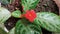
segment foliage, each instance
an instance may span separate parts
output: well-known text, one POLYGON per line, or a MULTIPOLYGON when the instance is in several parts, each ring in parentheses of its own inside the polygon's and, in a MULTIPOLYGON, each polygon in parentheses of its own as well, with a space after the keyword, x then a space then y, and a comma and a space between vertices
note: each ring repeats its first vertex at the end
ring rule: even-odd
POLYGON ((8 33, 9 34, 15 34, 15 27, 11 29, 8 33))
POLYGON ((10 16, 11 18, 11 14, 6 8, 0 7, 0 23, 2 23, 6 21, 10 16))
POLYGON ((40 0, 21 0, 24 11, 34 9, 40 0))
POLYGON ((7 0, 0 0, 0 4, 1 3, 4 5, 8 5, 9 3, 9 1, 7 0))
POLYGON ((30 23, 28 23, 30 22, 24 19, 23 19, 21 20, 20 20, 17 22, 15 32, 16 30, 15 34, 41 34, 41 31, 40 26, 30 23))
MULTIPOLYGON (((56 14, 53 13, 49 13, 49 12, 39 12, 39 13, 35 13, 34 9, 36 6, 39 3, 40 0, 21 0, 21 3, 23 8, 23 13, 19 9, 17 9, 11 13, 6 8, 0 7, 0 25, 2 25, 0 26, 1 30, 0 30, 0 34, 42 34, 41 27, 45 28, 47 30, 52 32, 60 32, 60 16, 58 16, 56 14), (7 32, 5 32, 4 28, 6 27, 4 26, 4 22, 8 20, 8 18, 10 18, 11 16, 16 18, 19 18, 20 20, 16 22, 16 24, 14 28, 12 28, 8 33, 7 32), (20 17, 23 17, 20 19, 20 17), (42 26, 40 27, 40 26, 42 26), (32 22, 32 23, 31 23, 32 22)), ((1 0, 1 3, 5 3, 5 1, 1 0)), ((10 1, 10 0, 9 0, 10 1)))
POLYGON ((18 18, 20 18, 21 12, 22 11, 17 10, 13 12, 12 11, 12 16, 18 18))
POLYGON ((39 12, 41 13, 37 13, 37 18, 35 19, 36 23, 40 24, 40 26, 48 30, 49 31, 56 32, 60 32, 60 17, 55 14, 47 12, 39 12), (37 21, 36 22, 36 20, 37 20, 37 21))
POLYGON ((0 34, 7 34, 7 32, 5 32, 5 28, 4 23, 7 19, 8 20, 9 17, 11 17, 11 14, 6 8, 0 7, 0 34))

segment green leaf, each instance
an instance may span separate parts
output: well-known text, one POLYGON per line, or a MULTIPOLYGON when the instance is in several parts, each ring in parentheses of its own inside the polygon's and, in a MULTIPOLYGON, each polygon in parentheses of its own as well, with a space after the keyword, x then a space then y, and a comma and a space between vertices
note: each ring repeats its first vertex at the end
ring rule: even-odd
POLYGON ((12 16, 18 18, 20 18, 21 14, 21 11, 19 10, 15 10, 17 11, 12 12, 12 16))
POLYGON ((28 21, 23 19, 24 20, 19 20, 16 24, 15 30, 15 34, 42 34, 41 31, 41 30, 40 26, 33 24, 28 21))
POLYGON ((15 27, 11 29, 9 33, 10 34, 15 34, 15 27))
POLYGON ((5 28, 4 23, 0 23, 0 34, 8 34, 6 30, 6 26, 5 28))
POLYGON ((38 23, 38 26, 40 23, 40 27, 41 26, 49 31, 54 32, 60 32, 60 17, 53 13, 45 12, 40 12, 42 13, 37 13, 37 18, 35 19, 36 23, 38 23), (38 21, 36 21, 36 20, 37 20, 38 21))
POLYGON ((1 28, 0 29, 0 34, 6 34, 8 33, 1 28))
POLYGON ((0 23, 3 23, 7 20, 9 20, 7 19, 11 17, 11 14, 6 8, 0 7, 0 23))
POLYGON ((24 8, 24 11, 32 9, 34 9, 37 5, 40 0, 21 0, 23 8, 24 8))
POLYGON ((5 5, 9 4, 8 0, 0 0, 0 4, 1 2, 4 6, 5 5))
POLYGON ((4 25, 4 22, 10 18, 11 16, 11 14, 6 8, 0 7, 0 34, 7 34, 7 31, 4 29, 6 29, 4 25))

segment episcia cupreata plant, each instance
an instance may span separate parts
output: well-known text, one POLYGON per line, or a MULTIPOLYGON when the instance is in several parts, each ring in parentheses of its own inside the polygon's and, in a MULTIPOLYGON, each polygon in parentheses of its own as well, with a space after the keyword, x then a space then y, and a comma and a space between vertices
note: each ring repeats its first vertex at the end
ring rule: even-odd
MULTIPOLYGON (((53 13, 50 13, 50 12, 38 12, 38 13, 35 13, 34 8, 35 8, 40 0, 21 0, 21 3, 22 3, 23 13, 21 13, 21 10, 20 13, 15 13, 19 11, 16 11, 12 13, 12 16, 14 16, 14 17, 18 15, 20 16, 15 18, 22 18, 22 19, 20 19, 20 22, 18 21, 16 24, 15 30, 16 34, 19 34, 20 33, 20 34, 23 34, 23 32, 26 34, 27 34, 27 32, 24 32, 25 30, 23 30, 24 27, 22 26, 23 28, 21 28, 21 26, 22 24, 18 24, 18 22, 20 23, 22 23, 27 26, 26 27, 28 26, 26 23, 28 22, 29 24, 32 23, 32 24, 35 24, 36 26, 40 26, 48 30, 48 31, 51 31, 51 32, 60 32, 60 28, 59 28, 60 26, 59 26, 60 25, 60 17, 53 13), (21 29, 17 28, 20 27, 21 29), (25 21, 26 19, 27 21, 25 21), (23 21, 25 21, 25 23, 23 21), (24 20, 21 20, 24 19, 24 20), (19 26, 17 27, 17 26, 19 26), (20 13, 21 13, 21 14, 20 13), (20 15, 19 14, 20 14, 20 15), (29 21, 29 22, 28 21, 29 21), (19 31, 18 31, 19 30, 19 31), (21 30, 21 31, 20 31, 21 30), (23 30, 23 31, 22 30, 23 30), (17 31, 18 31, 18 32, 17 31), (19 32, 20 31, 20 32, 19 32), (22 32, 21 31, 22 31, 22 32)), ((29 34, 34 33, 34 34, 36 33, 37 34, 36 32, 31 32, 29 34)), ((40 32, 40 33, 38 33, 38 34, 43 34, 40 32)), ((28 29, 28 28, 25 28, 25 29, 28 29)), ((32 29, 33 30, 34 27, 32 29)), ((31 26, 32 27, 32 25, 31 26)), ((39 29, 39 27, 38 28, 39 29)))
MULTIPOLYGON (((8 18, 12 16, 16 18, 17 18, 21 19, 17 21, 15 27, 10 30, 7 34, 42 34, 41 27, 42 27, 49 31, 54 32, 60 32, 60 16, 57 15, 53 13, 47 12, 40 12, 36 13, 34 9, 36 7, 40 0, 21 0, 22 8, 23 8, 23 12, 22 12, 19 10, 18 9, 11 13, 9 11, 5 10, 6 8, 3 10, 4 9, 0 7, 1 8, 0 11, 1 9, 0 14, 0 21, 1 23, 5 22, 8 18), (4 13, 4 11, 5 11, 5 12, 4 13), (5 14, 6 14, 6 15, 5 16, 5 14)), ((2 34, 3 34, 3 33, 2 32, 2 34)))

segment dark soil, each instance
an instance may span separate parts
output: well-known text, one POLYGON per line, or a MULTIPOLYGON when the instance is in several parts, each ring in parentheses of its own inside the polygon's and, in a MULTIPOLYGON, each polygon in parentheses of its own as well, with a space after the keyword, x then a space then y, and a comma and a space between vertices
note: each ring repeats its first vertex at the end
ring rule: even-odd
POLYGON ((43 11, 48 12, 52 12, 56 14, 59 14, 59 12, 58 8, 56 4, 53 0, 40 0, 40 1, 36 8, 35 7, 36 12, 39 12, 43 11))
MULTIPOLYGON (((57 6, 54 1, 51 0, 40 0, 39 4, 37 5, 37 7, 34 9, 36 12, 41 12, 44 11, 45 12, 46 11, 46 12, 52 12, 56 14, 59 15, 58 11, 59 11, 57 6)), ((12 17, 9 20, 6 21, 5 25, 8 30, 9 30, 15 26, 17 20, 19 20, 19 19, 12 17)), ((12 5, 13 4, 9 5, 10 7, 7 7, 11 12, 13 11, 16 10, 16 7, 18 9, 20 8, 20 10, 22 9, 21 6, 19 6, 17 7, 18 6, 12 5), (18 7, 20 7, 18 8, 18 7)), ((42 28, 43 34, 51 34, 52 32, 50 32, 46 30, 44 28, 42 28)))

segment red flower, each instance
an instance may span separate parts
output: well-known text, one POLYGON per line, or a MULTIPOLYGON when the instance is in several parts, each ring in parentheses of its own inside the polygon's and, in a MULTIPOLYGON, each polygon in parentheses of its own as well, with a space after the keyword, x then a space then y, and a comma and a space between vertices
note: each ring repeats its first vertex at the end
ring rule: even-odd
POLYGON ((36 14, 34 10, 27 10, 25 15, 24 13, 24 17, 30 21, 31 22, 33 22, 36 17, 36 14))

